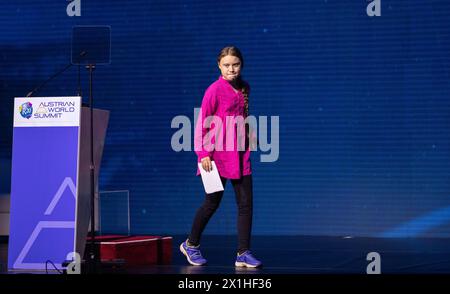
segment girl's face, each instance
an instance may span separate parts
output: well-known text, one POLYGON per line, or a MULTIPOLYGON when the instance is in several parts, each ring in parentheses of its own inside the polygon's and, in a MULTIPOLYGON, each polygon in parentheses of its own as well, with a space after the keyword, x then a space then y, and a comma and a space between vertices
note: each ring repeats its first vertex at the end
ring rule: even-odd
POLYGON ((223 57, 222 57, 218 65, 221 72, 221 74, 225 80, 232 82, 236 80, 240 75, 241 69, 241 62, 239 58, 235 56, 228 55, 223 57))

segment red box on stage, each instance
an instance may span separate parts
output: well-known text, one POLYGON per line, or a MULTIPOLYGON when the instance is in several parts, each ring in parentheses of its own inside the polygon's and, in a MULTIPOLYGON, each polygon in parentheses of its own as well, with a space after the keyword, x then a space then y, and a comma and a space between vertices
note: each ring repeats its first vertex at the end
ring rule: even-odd
POLYGON ((172 259, 172 237, 150 236, 97 236, 95 238, 96 250, 100 256, 101 261, 125 260, 126 265, 145 265, 170 264, 172 259))

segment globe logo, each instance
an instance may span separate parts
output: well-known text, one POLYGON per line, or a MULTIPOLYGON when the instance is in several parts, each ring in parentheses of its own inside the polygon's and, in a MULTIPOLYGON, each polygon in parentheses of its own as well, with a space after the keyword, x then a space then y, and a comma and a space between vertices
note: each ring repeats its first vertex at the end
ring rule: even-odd
POLYGON ((19 105, 19 110, 22 117, 28 119, 32 116, 33 110, 32 103, 28 102, 25 102, 27 103, 23 103, 20 107, 19 105))

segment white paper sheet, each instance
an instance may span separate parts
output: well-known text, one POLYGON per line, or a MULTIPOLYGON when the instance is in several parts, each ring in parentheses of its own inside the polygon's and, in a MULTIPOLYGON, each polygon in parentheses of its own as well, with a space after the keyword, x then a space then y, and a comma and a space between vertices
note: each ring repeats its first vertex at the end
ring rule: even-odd
POLYGON ((210 172, 206 172, 203 168, 201 164, 202 163, 198 163, 199 171, 200 169, 201 176, 205 191, 208 194, 224 190, 224 188, 222 184, 218 170, 214 161, 212 161, 212 169, 210 172))

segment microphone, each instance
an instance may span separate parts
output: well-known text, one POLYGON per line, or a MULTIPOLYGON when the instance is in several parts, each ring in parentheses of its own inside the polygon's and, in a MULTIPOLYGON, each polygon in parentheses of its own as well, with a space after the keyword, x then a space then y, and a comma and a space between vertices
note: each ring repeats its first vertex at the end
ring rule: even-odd
MULTIPOLYGON (((70 63, 65 66, 64 68, 54 74, 49 78, 42 83, 36 87, 26 95, 26 97, 30 97, 33 95, 49 82, 64 72, 73 65, 71 61, 70 63)), ((80 58, 85 56, 87 53, 86 51, 82 51, 79 55, 78 57, 80 58)))

